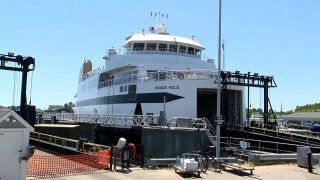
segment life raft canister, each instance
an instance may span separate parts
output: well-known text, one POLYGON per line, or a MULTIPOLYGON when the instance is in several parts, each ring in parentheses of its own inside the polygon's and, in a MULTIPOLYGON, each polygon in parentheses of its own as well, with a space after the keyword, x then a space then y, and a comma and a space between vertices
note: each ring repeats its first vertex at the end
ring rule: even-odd
POLYGON ((134 144, 133 143, 130 143, 127 145, 131 148, 133 153, 132 154, 131 158, 133 159, 136 155, 136 148, 134 144))
POLYGON ((179 79, 184 79, 184 74, 183 73, 179 73, 177 74, 179 79))

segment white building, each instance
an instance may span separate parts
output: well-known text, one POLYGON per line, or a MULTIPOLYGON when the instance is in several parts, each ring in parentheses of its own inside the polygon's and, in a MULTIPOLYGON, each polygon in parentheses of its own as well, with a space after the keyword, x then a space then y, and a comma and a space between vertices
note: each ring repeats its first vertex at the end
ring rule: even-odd
POLYGON ((0 109, 0 147, 1 145, 0 152, 0 180, 19 180, 26 179, 27 167, 27 160, 32 153, 33 149, 29 147, 29 136, 31 131, 34 131, 34 128, 30 125, 20 116, 16 112, 12 110, 6 109, 0 109))

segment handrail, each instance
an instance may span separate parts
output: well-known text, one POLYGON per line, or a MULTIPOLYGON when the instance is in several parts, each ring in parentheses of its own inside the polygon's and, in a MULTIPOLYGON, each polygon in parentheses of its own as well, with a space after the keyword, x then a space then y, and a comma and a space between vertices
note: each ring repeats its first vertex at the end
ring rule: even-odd
MULTIPOLYGON (((254 142, 258 143, 258 146, 249 146, 252 147, 256 147, 259 151, 260 153, 261 149, 266 150, 273 150, 277 153, 281 152, 279 151, 286 152, 297 152, 295 151, 281 150, 279 149, 279 145, 285 146, 288 147, 288 146, 294 148, 302 147, 305 145, 292 144, 288 143, 276 142, 270 141, 258 140, 252 139, 240 138, 230 137, 229 140, 229 148, 232 144, 236 145, 240 145, 240 139, 241 140, 250 142, 254 142), (274 149, 270 148, 270 143, 271 144, 277 147, 274 149), (269 144, 269 146, 266 147, 261 145, 262 143, 269 144), (239 141, 239 143, 232 143, 232 140, 236 140, 239 141)), ((318 146, 307 146, 310 147, 311 149, 318 150, 316 151, 320 152, 320 147, 318 146)))
POLYGON ((205 130, 208 138, 212 145, 216 146, 216 133, 214 129, 211 124, 205 116, 204 118, 202 118, 204 122, 206 125, 206 126, 205 130))
POLYGON ((179 80, 205 80, 214 79, 218 78, 216 72, 212 72, 211 70, 202 69, 204 70, 190 69, 188 70, 177 70, 163 71, 151 72, 135 74, 128 75, 119 79, 109 79, 98 83, 98 88, 102 88, 110 86, 117 85, 125 84, 129 82, 137 82, 142 83, 140 82, 157 81, 179 80))
MULTIPOLYGON (((309 138, 314 139, 319 139, 316 137, 320 136, 320 133, 314 132, 313 132, 309 134, 314 134, 318 136, 311 136, 297 133, 291 132, 282 131, 278 128, 274 128, 276 126, 266 125, 264 126, 271 127, 272 127, 272 129, 265 128, 261 127, 249 127, 242 125, 236 124, 232 124, 226 123, 226 124, 228 128, 237 129, 241 129, 241 127, 245 127, 248 128, 254 132, 254 130, 260 130, 264 132, 265 135, 267 131, 268 132, 272 132, 277 133, 277 138, 279 135, 279 133, 282 133, 287 135, 303 137, 309 139, 309 138), (235 128, 236 127, 238 128, 235 128), (275 129, 277 130, 274 130, 275 129)), ((292 140, 292 137, 291 138, 292 140)))
POLYGON ((56 118, 60 121, 65 122, 86 123, 96 124, 113 125, 134 126, 150 126, 154 124, 158 124, 159 120, 159 115, 130 115, 114 114, 110 115, 94 114, 85 114, 63 113, 56 113, 50 114, 43 114, 43 118, 49 119, 52 116, 56 116, 56 118))
POLYGON ((107 146, 93 143, 88 142, 84 142, 81 144, 80 145, 78 140, 70 139, 53 135, 36 132, 30 132, 30 139, 37 141, 55 145, 66 148, 74 150, 79 150, 80 148, 84 149, 84 147, 92 147, 105 149, 109 149, 111 147, 107 146), (82 145, 82 147, 79 146, 82 145))
POLYGON ((132 49, 125 49, 124 55, 125 54, 157 54, 174 55, 178 55, 182 56, 191 57, 203 60, 205 60, 205 56, 201 56, 195 53, 187 53, 187 51, 172 51, 172 48, 166 49, 168 48, 164 48, 153 50, 155 49, 149 48, 151 49, 145 49, 147 50, 141 49, 136 49, 130 50, 132 49), (167 51, 168 50, 170 51, 167 51))

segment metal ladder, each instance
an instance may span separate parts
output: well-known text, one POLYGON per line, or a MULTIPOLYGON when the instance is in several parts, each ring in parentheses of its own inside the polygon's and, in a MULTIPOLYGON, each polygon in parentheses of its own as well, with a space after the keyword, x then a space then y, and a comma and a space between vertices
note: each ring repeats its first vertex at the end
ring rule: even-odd
POLYGON ((206 131, 207 136, 209 140, 213 146, 216 146, 216 138, 215 140, 216 133, 215 129, 213 127, 206 117, 204 117, 203 120, 206 125, 205 131, 206 131))

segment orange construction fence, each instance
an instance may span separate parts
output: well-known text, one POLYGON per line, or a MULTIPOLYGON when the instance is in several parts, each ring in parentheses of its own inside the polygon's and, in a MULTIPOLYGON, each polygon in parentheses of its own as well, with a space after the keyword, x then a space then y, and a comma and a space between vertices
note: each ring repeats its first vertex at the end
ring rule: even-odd
POLYGON ((44 156, 34 155, 29 159, 28 163, 27 176, 30 177, 46 178, 53 177, 58 177, 70 175, 81 174, 88 173, 100 170, 109 168, 110 156, 110 150, 102 150, 92 153, 86 153, 75 155, 53 156, 44 156))

